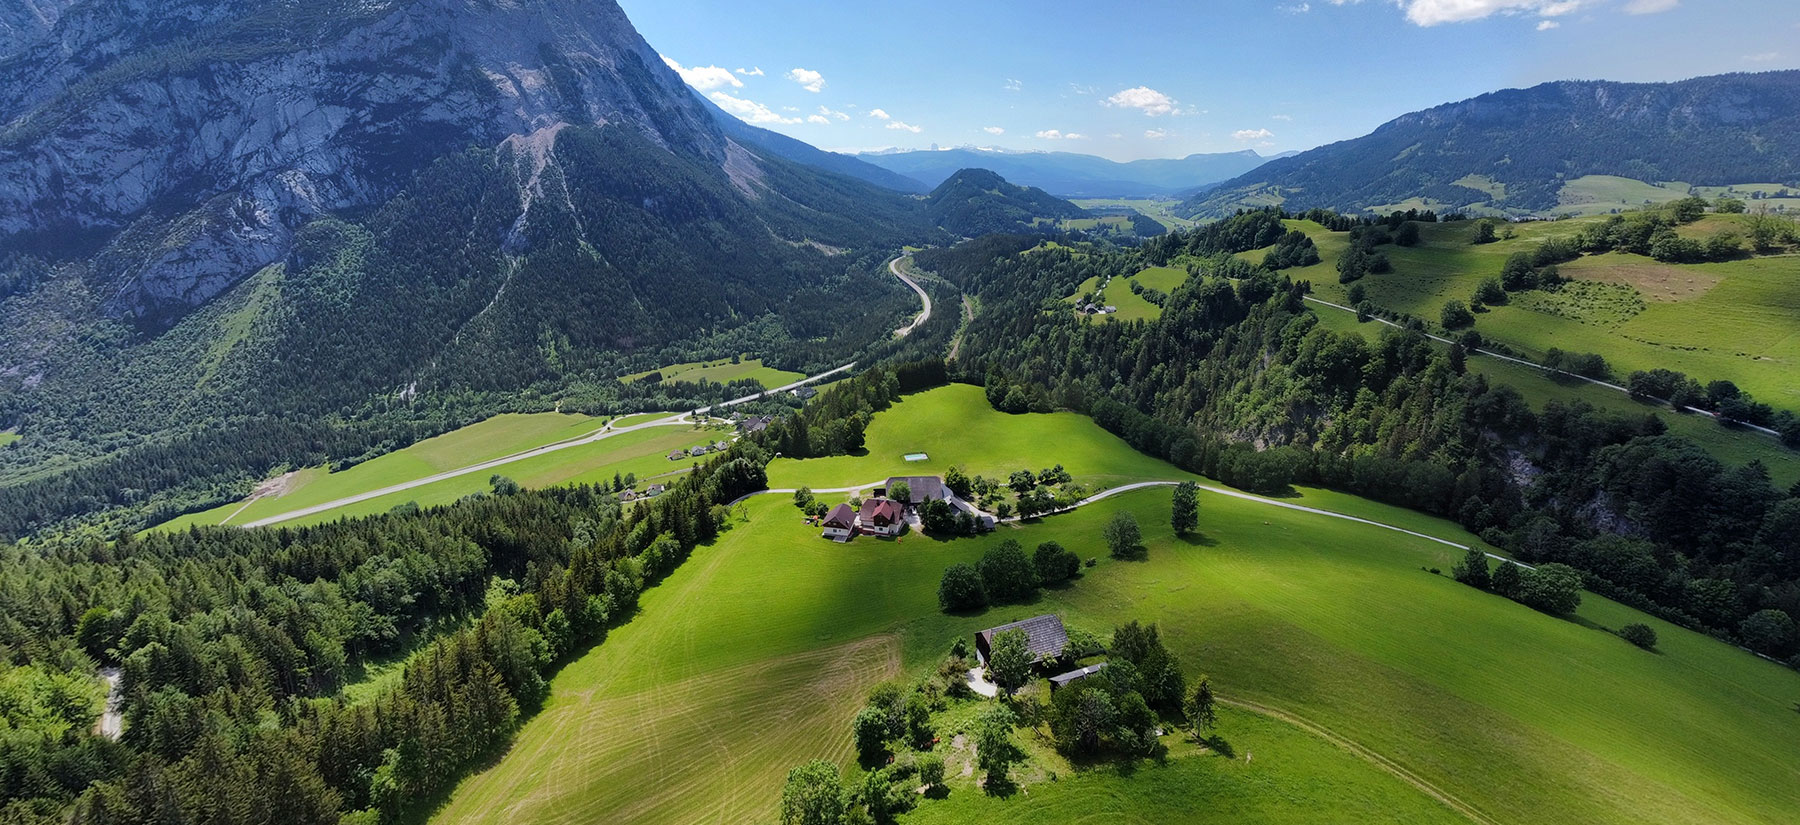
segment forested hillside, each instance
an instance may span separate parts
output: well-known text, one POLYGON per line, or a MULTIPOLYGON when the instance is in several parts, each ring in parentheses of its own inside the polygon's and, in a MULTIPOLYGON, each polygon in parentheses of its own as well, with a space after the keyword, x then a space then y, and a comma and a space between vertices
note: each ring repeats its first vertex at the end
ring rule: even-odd
POLYGON ((926 208, 934 224, 958 236, 973 237, 993 233, 1017 232, 1034 228, 1040 219, 1058 220, 1087 217, 1089 213, 1073 204, 1050 195, 1039 189, 1014 185, 995 173, 984 169, 964 169, 942 183, 926 197, 926 208))
POLYGON ((232 0, 154 0, 139 8, 82 4, 9 58, 0 90, 0 174, 19 201, 0 225, 0 428, 22 436, 0 459, 0 535, 11 536, 114 507, 166 512, 218 501, 277 467, 355 460, 497 412, 565 408, 599 412, 684 408, 719 400, 679 388, 625 387, 616 377, 674 363, 752 353, 794 370, 836 367, 880 340, 916 302, 883 268, 891 250, 945 238, 917 199, 812 165, 836 157, 798 148, 707 106, 650 50, 613 3, 490 7, 417 0, 344 12, 334 0, 282 4, 246 15, 232 0), (181 27, 134 26, 135 16, 199 15, 206 48, 193 48, 181 27), (230 141, 273 131, 291 136, 267 154, 233 155, 230 141), (478 67, 538 65, 559 83, 521 88, 506 74, 478 67), (82 101, 108 101, 117 117, 100 123, 82 101), (156 175, 120 175, 112 165, 134 161, 156 175), (322 114, 345 107, 368 113, 341 123, 322 114), (185 80, 219 77, 222 89, 185 80), (142 53, 120 61, 118 43, 142 53))
POLYGON ((1190 214, 1221 217, 1244 205, 1280 204, 1293 211, 1317 207, 1354 211, 1426 199, 1452 209, 1482 204, 1496 209, 1546 213, 1555 207, 1564 182, 1587 175, 1608 175, 1644 181, 1682 181, 1697 185, 1800 181, 1800 70, 1705 77, 1673 83, 1558 82, 1492 93, 1399 117, 1364 137, 1336 143, 1270 163, 1188 200, 1183 207, 1190 214))
POLYGON ((1510 387, 1492 385, 1465 367, 1471 355, 1460 347, 1443 350, 1414 331, 1388 330, 1375 341, 1324 329, 1301 300, 1310 287, 1230 255, 1272 244, 1281 224, 1266 213, 1251 213, 1196 231, 1160 239, 1139 252, 1102 254, 1045 248, 1018 255, 1030 239, 994 237, 919 256, 919 261, 979 295, 984 310, 966 330, 960 368, 984 381, 997 406, 1018 411, 1068 408, 1085 411, 1142 450, 1248 490, 1275 493, 1294 483, 1321 484, 1452 518, 1529 562, 1565 562, 1584 570, 1590 587, 1681 622, 1786 658, 1799 653, 1791 633, 1762 634, 1766 622, 1788 628, 1800 607, 1800 491, 1778 491, 1758 464, 1729 468, 1686 440, 1667 435, 1660 420, 1554 401, 1534 410, 1510 387), (1047 300, 1074 293, 1081 283, 1173 262, 1199 271, 1169 296, 1160 319, 1145 323, 1100 322, 1044 309, 1047 300))

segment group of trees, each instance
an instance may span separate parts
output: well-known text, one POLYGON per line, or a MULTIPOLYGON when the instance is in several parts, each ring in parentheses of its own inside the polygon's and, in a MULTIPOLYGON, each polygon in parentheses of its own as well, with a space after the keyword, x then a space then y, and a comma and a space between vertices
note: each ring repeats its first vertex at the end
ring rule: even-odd
MULTIPOLYGON (((96 663, 122 670, 125 736, 115 743, 88 733, 96 707, 91 692, 42 691, 64 720, 57 735, 10 736, 0 751, 0 801, 17 822, 167 822, 370 823, 400 820, 505 744, 519 723, 542 703, 552 671, 634 613, 639 595, 720 529, 726 502, 765 486, 766 451, 742 441, 651 501, 622 510, 615 495, 589 487, 526 492, 497 478, 495 492, 451 505, 295 530, 203 529, 6 548, 0 566, 0 648, 10 660, 0 685, 29 673, 52 674, 51 684, 92 683, 96 663), (354 703, 338 692, 371 657, 397 654, 416 648, 398 682, 354 703)), ((11 728, 45 712, 10 704, 0 710, 11 728)), ((24 730, 49 732, 47 722, 35 722, 24 730)))
MULTIPOLYGON (((1800 526, 1800 503, 1773 486, 1760 466, 1725 467, 1699 447, 1667 434, 1660 418, 1555 400, 1535 410, 1514 390, 1466 370, 1472 348, 1439 349, 1412 329, 1385 329, 1370 338, 1323 329, 1303 300, 1309 285, 1206 257, 1188 261, 1202 271, 1173 292, 1159 320, 1095 325, 1042 308, 1099 270, 1135 271, 1160 254, 1218 249, 1222 237, 1249 244, 1268 219, 1248 213, 1210 228, 1157 239, 1141 251, 1063 257, 1062 249, 970 260, 955 250, 944 252, 965 288, 979 293, 985 309, 966 330, 958 369, 994 383, 995 377, 1050 406, 1082 411, 1135 447, 1191 471, 1259 492, 1278 492, 1295 483, 1319 484, 1452 518, 1528 563, 1554 562, 1580 569, 1587 585, 1676 622, 1737 641, 1744 621, 1762 609, 1800 616, 1800 526), (1599 540, 1628 529, 1633 549, 1625 559, 1599 540), (1241 276, 1234 284, 1216 276, 1225 270, 1241 276)), ((1604 375, 1604 360, 1559 354, 1559 368, 1604 375)))
POLYGON ((1703 387, 1699 382, 1678 371, 1659 368, 1645 371, 1635 371, 1627 378, 1627 387, 1635 399, 1666 401, 1678 410, 1691 408, 1714 412, 1724 424, 1748 424, 1774 428, 1779 432, 1783 443, 1790 447, 1800 447, 1800 417, 1787 410, 1776 412, 1768 404, 1757 401, 1730 381, 1713 381, 1703 387))
POLYGON ((1490 572, 1488 555, 1480 548, 1471 548, 1454 569, 1453 578, 1475 588, 1490 591, 1552 615, 1569 615, 1579 607, 1583 582, 1580 573, 1568 565, 1552 562, 1533 567, 1528 567, 1502 559, 1498 569, 1490 572))
POLYGON ((1203 726, 1212 722, 1211 686, 1203 680, 1204 690, 1190 695, 1178 664, 1163 645, 1156 625, 1141 625, 1135 620, 1115 629, 1105 670, 1055 691, 1045 716, 1058 748, 1069 754, 1086 755, 1109 753, 1130 756, 1151 755, 1161 748, 1156 733, 1162 717, 1178 718, 1191 708, 1190 721, 1203 726))
POLYGON ((940 607, 947 612, 959 612, 979 609, 989 605, 1027 602, 1034 598, 1041 587, 1050 586, 1072 579, 1080 573, 1081 563, 1078 556, 1054 541, 1042 542, 1029 557, 1016 540, 1007 539, 986 551, 976 564, 958 563, 947 568, 941 579, 938 594, 940 607))

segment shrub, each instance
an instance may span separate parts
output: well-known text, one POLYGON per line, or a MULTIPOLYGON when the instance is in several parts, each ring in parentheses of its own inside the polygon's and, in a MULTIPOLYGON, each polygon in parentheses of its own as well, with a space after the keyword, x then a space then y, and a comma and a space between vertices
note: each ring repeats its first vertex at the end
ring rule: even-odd
POLYGON ((1631 623, 1620 628, 1617 635, 1634 645, 1647 650, 1653 650, 1657 643, 1657 635, 1653 629, 1643 623, 1631 623))
POLYGON ((1476 319, 1468 307, 1462 301, 1450 300, 1443 307, 1440 319, 1442 324, 1446 330, 1459 330, 1474 325, 1476 319))
POLYGON ((1040 583, 1047 584, 1064 581, 1073 577, 1080 571, 1080 559, 1072 552, 1053 541, 1042 543, 1037 547, 1033 557, 1033 563, 1040 583))
POLYGON ((1025 554, 1017 541, 1009 539, 985 553, 976 566, 989 603, 1001 603, 1023 601, 1028 599, 1037 591, 1038 577, 1032 561, 1025 554))
POLYGON ((1455 580, 1478 589, 1487 590, 1492 585, 1486 553, 1479 549, 1473 548, 1468 551, 1463 560, 1454 567, 1452 574, 1455 580))
POLYGON ((954 612, 978 609, 986 606, 988 602, 981 575, 973 566, 966 563, 958 563, 946 569, 940 584, 938 595, 940 605, 945 612, 954 612))
POLYGON ((1571 614, 1579 605, 1581 600, 1581 580, 1579 572, 1567 565, 1556 563, 1546 563, 1532 570, 1521 571, 1517 600, 1526 605, 1550 614, 1559 615, 1571 614))

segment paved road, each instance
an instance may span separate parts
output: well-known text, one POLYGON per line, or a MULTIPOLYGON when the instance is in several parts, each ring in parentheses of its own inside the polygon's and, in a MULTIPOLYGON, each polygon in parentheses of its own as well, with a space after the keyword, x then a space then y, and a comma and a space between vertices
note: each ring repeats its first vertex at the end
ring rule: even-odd
MULTIPOLYGON (((1227 488, 1198 484, 1198 489, 1205 492, 1264 505, 1372 526, 1423 539, 1466 552, 1470 546, 1386 523, 1327 510, 1282 501, 1227 488)), ((1102 491, 1081 500, 1066 508, 1038 515, 1031 518, 1057 515, 1125 493, 1150 488, 1178 486, 1179 481, 1150 481, 1124 485, 1102 491)), ((885 479, 855 486, 831 488, 810 488, 814 494, 830 494, 853 493, 879 486, 885 479)), ((732 502, 733 507, 747 499, 762 495, 795 493, 798 488, 777 488, 747 494, 732 502)), ((1014 516, 999 521, 1003 523, 1014 523, 1022 521, 1024 517, 1014 516)), ((1489 558, 1502 561, 1512 561, 1499 555, 1488 553, 1489 558)), ((1514 561, 1529 570, 1533 566, 1514 561)))
MULTIPOLYGON (((1526 360, 1483 349, 1476 349, 1479 354, 1560 376, 1564 376, 1629 395, 1630 391, 1627 387, 1577 374, 1551 368, 1526 360)), ((1354 308, 1308 296, 1304 299, 1312 303, 1351 313, 1357 312, 1354 308)), ((1737 422, 1738 426, 1772 436, 1780 436, 1779 432, 1773 429, 1743 422, 1737 422)), ((1679 411, 1698 414, 1717 419, 1717 413, 1690 406, 1679 411)), ((1426 337, 1445 344, 1456 343, 1447 338, 1425 332, 1426 337)), ((1374 316, 1375 321, 1394 328, 1402 328, 1399 324, 1374 316)), ((1667 404, 1667 399, 1654 399, 1667 404)))
POLYGON ((929 295, 910 277, 902 272, 899 264, 911 256, 903 255, 890 261, 889 268, 892 274, 911 287, 922 301, 923 309, 911 324, 896 331, 897 336, 904 337, 931 318, 933 305, 929 295))
MULTIPOLYGON (((651 427, 688 425, 692 414, 707 415, 715 410, 747 403, 769 395, 782 393, 850 371, 857 365, 854 361, 835 368, 776 388, 697 409, 691 413, 681 413, 627 427, 608 426, 591 435, 549 445, 456 469, 264 518, 241 525, 246 528, 271 526, 449 479, 487 471, 532 458, 596 442, 618 435, 651 427)), ((915 291, 922 301, 923 309, 914 322, 896 333, 904 336, 929 319, 932 309, 931 299, 914 280, 900 271, 899 264, 906 256, 901 256, 890 262, 889 271, 915 291)))

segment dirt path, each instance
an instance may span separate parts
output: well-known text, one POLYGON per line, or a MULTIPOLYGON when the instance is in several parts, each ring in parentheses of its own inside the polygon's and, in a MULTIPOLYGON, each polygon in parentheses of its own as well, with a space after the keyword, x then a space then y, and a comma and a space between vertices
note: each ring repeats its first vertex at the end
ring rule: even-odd
POLYGON ((1448 791, 1437 786, 1381 754, 1316 724, 1289 713, 1253 702, 1221 697, 1218 701, 1222 704, 1273 718, 1294 726, 1357 756, 1433 798, 1473 822, 1483 825, 1496 825, 1495 821, 1448 791))
POLYGON ((123 702, 122 685, 122 672, 117 668, 102 668, 99 672, 99 676, 107 685, 107 693, 104 710, 96 724, 95 731, 98 735, 113 741, 118 741, 122 735, 122 706, 123 702))
POLYGON ((947 359, 953 361, 957 359, 967 326, 971 323, 974 317, 974 305, 972 299, 964 294, 961 299, 962 303, 962 323, 953 341, 947 359))

